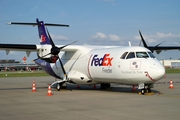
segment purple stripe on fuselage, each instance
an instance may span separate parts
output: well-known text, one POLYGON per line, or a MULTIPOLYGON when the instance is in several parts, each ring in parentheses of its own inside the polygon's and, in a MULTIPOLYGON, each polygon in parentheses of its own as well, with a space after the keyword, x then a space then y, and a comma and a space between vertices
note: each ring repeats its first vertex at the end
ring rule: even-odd
POLYGON ((38 59, 39 60, 35 60, 35 63, 42 68, 45 72, 54 77, 59 78, 61 78, 55 74, 50 65, 50 63, 49 63, 44 60, 38 59))

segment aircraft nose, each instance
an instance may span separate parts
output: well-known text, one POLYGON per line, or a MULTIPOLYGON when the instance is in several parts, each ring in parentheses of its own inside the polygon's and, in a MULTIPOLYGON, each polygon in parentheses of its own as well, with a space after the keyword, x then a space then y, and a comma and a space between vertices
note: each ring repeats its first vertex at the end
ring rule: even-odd
POLYGON ((165 74, 165 68, 164 67, 161 63, 157 62, 159 63, 154 63, 154 64, 150 66, 152 73, 152 78, 156 80, 156 81, 162 79, 165 74))

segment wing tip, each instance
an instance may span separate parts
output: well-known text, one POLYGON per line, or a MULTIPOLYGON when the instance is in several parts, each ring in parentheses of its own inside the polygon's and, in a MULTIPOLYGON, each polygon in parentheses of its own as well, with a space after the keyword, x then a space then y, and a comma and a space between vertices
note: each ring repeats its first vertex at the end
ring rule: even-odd
POLYGON ((12 23, 10 22, 5 23, 9 25, 12 23))

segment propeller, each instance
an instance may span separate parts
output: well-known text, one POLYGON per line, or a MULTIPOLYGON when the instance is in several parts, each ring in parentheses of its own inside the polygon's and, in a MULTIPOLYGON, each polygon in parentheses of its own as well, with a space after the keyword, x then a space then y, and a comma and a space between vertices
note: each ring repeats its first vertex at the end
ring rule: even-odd
POLYGON ((139 33, 144 46, 144 47, 149 49, 142 35, 140 30, 139 29, 139 33))
POLYGON ((144 47, 148 49, 153 53, 156 48, 159 48, 157 47, 166 41, 164 41, 162 42, 153 47, 148 47, 142 35, 140 29, 139 31, 139 35, 140 33, 141 40, 143 43, 144 47))
MULTIPOLYGON (((76 42, 78 41, 76 41, 72 42, 61 47, 57 47, 54 43, 51 37, 47 28, 46 27, 48 35, 48 36, 50 40, 50 42, 52 47, 51 48, 50 53, 47 54, 39 58, 42 58, 43 58, 51 54, 51 55, 58 56, 58 59, 60 63, 60 65, 62 68, 63 73, 64 75, 63 80, 66 80, 67 79, 67 75, 62 62, 58 54, 60 53, 61 49, 63 49, 63 48, 76 42)), ((34 60, 34 61, 38 59, 40 59, 38 58, 34 60)))

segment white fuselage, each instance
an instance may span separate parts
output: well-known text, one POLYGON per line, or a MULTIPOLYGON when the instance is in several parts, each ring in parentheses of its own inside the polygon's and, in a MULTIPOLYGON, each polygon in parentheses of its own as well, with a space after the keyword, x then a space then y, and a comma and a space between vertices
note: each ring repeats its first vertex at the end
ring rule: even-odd
MULTIPOLYGON (((130 47, 129 46, 125 47, 102 48, 81 47, 78 51, 66 51, 61 55, 61 59, 63 63, 69 79, 70 80, 77 84, 87 84, 108 83, 113 83, 134 84, 139 84, 143 83, 146 84, 150 84, 159 80, 164 76, 165 72, 165 70, 161 63, 155 58, 149 57, 151 56, 147 57, 137 58, 136 55, 140 52, 145 52, 148 54, 149 51, 152 55, 152 53, 147 49, 143 47, 130 47), (136 56, 132 58, 127 58, 129 52, 133 52, 136 56), (126 52, 127 52, 127 54, 125 58, 121 58, 121 56, 126 52)), ((59 61, 57 61, 56 64, 52 63, 51 66, 56 75, 61 77, 63 74, 62 70, 60 66, 59 61)))

